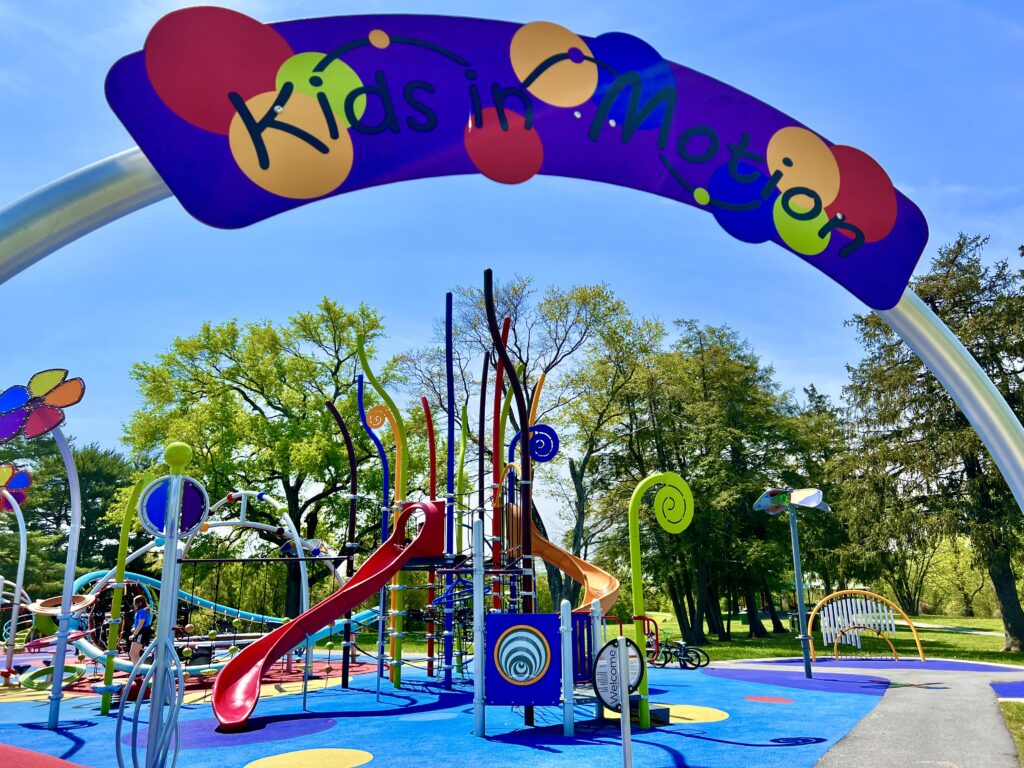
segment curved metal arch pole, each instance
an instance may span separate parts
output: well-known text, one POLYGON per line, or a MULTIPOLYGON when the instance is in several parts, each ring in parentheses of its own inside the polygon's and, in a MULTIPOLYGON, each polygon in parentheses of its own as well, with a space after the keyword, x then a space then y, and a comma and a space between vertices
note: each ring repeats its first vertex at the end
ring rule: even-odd
POLYGON ((1024 510, 1024 428, 990 379, 966 348, 924 301, 908 288, 894 308, 887 310, 876 310, 876 314, 896 332, 936 377, 952 397, 988 449, 1022 510, 1024 510))
POLYGON ((66 175, 36 190, 0 210, 0 284, 63 246, 104 225, 170 196, 171 192, 148 160, 138 148, 134 147, 66 175))
MULTIPOLYGON (((247 490, 232 490, 229 495, 235 498, 229 501, 227 496, 210 505, 210 517, 228 504, 238 500, 244 504, 250 499, 269 503, 278 513, 283 525, 279 527, 285 528, 295 547, 297 556, 307 549, 306 543, 288 514, 286 505, 266 492, 247 490)), ((303 559, 298 562, 300 574, 300 608, 303 613, 310 607, 309 580, 308 570, 303 559)), ((265 524, 254 523, 249 525, 247 520, 241 519, 231 524, 241 527, 272 532, 276 529, 265 524)), ((186 554, 196 536, 202 531, 197 529, 188 537, 185 547, 186 554)), ((343 583, 332 564, 326 561, 325 563, 334 576, 339 586, 343 583)), ((223 520, 210 523, 210 527, 226 527, 219 524, 227 521, 223 520)))
POLYGON ((14 498, 6 489, 0 488, 0 499, 4 500, 16 517, 19 535, 19 557, 16 575, 16 580, 12 597, 12 604, 10 624, 10 630, 3 669, 8 673, 4 680, 4 687, 10 686, 14 654, 17 641, 18 626, 27 556, 27 530, 24 517, 20 506, 14 498))
MULTIPOLYGON (((136 146, 67 175, 0 209, 0 284, 65 245, 102 226, 171 195, 169 189, 136 146)), ((986 445, 1019 504, 1024 510, 1024 429, 984 372, 962 344, 909 288, 894 308, 875 312, 902 338, 947 389, 986 445)))

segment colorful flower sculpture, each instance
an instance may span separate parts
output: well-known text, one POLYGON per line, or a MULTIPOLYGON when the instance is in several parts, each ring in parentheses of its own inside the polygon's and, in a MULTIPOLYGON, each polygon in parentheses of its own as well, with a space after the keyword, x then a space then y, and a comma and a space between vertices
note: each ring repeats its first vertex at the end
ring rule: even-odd
POLYGON ((65 417, 62 409, 78 403, 84 395, 85 385, 81 378, 67 379, 68 371, 64 369, 50 369, 36 373, 31 378, 27 386, 15 385, 0 393, 0 443, 10 441, 22 433, 26 439, 34 439, 46 434, 63 424, 65 417))
MULTIPOLYGON (((11 465, 0 465, 0 488, 7 491, 20 507, 27 498, 26 490, 30 487, 32 480, 30 473, 25 470, 20 470, 11 465)), ((0 493, 0 511, 12 511, 6 498, 0 493)))

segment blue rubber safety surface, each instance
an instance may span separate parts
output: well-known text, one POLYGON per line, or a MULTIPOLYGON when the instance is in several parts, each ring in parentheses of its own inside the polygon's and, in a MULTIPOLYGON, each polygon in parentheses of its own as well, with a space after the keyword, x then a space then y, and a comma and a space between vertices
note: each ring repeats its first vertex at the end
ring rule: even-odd
MULTIPOLYGON (((561 708, 537 708, 535 728, 525 728, 521 711, 507 707, 487 707, 487 739, 473 737, 472 684, 468 681, 458 682, 454 691, 445 691, 416 668, 405 667, 403 690, 397 691, 383 680, 381 701, 376 703, 374 674, 356 676, 353 690, 311 688, 308 711, 303 713, 301 695, 285 695, 261 700, 246 732, 219 734, 209 704, 186 706, 181 714, 179 764, 193 768, 241 768, 262 757, 323 747, 361 749, 374 754, 368 767, 422 768, 426 759, 454 762, 468 758, 488 768, 575 766, 619 768, 622 760, 619 721, 594 721, 591 705, 578 707, 575 738, 563 737, 561 708)), ((886 680, 876 678, 814 688, 799 686, 803 669, 726 677, 715 671, 668 669, 650 669, 651 699, 655 704, 682 705, 671 725, 646 731, 633 728, 633 763, 644 768, 739 766, 809 768, 872 709, 884 693, 886 680)), ((47 702, 0 703, 0 741, 99 768, 116 765, 113 747, 115 719, 98 717, 98 697, 67 700, 62 707, 62 728, 56 732, 46 731, 47 702)))
POLYGON ((997 696, 1001 698, 1024 698, 1024 681, 1009 681, 1007 682, 993 682, 990 684, 997 696))

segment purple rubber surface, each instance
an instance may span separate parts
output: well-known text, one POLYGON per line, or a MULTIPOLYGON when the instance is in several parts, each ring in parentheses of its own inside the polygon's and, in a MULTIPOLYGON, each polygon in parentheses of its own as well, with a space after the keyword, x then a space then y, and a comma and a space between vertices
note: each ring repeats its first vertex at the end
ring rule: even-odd
MULTIPOLYGON (((845 659, 838 661, 831 658, 820 658, 813 664, 817 665, 830 664, 838 668, 890 670, 888 669, 921 669, 930 671, 977 672, 1006 672, 1019 670, 1024 671, 1019 665, 1002 665, 944 659, 929 659, 922 663, 919 659, 890 660, 855 660, 845 659)), ((803 662, 801 658, 789 658, 785 659, 743 661, 744 664, 775 664, 793 666, 801 666, 803 662)))
MULTIPOLYGON (((189 750, 219 748, 229 748, 260 743, 284 741, 313 735, 333 728, 337 722, 334 718, 314 717, 278 720, 264 719, 257 723, 257 727, 247 731, 231 733, 221 733, 216 730, 219 724, 215 718, 207 718, 196 720, 181 720, 179 726, 180 749, 189 750)), ((149 729, 140 728, 138 742, 145 745, 149 729)), ((131 745, 131 737, 130 733, 122 737, 122 742, 131 745)))
POLYGON ((826 673, 809 679, 790 671, 776 670, 761 670, 737 668, 704 668, 703 674, 723 679, 772 685, 792 689, 818 691, 834 693, 849 693, 881 697, 887 689, 889 681, 882 678, 847 674, 830 675, 826 673))

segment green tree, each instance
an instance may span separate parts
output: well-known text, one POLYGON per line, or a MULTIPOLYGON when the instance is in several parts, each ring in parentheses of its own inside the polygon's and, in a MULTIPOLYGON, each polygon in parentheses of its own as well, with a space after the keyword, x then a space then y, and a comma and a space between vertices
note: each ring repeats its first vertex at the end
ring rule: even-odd
POLYGON ((731 637, 731 617, 741 598, 748 608, 751 632, 761 637, 768 633, 757 617, 757 597, 779 570, 777 526, 751 510, 752 502, 783 472, 789 440, 786 427, 792 406, 776 385, 771 367, 762 365, 749 345, 730 328, 706 326, 694 321, 677 322, 680 334, 671 351, 651 355, 650 364, 625 395, 625 426, 611 470, 618 481, 630 487, 652 472, 671 470, 680 473, 693 488, 696 511, 691 527, 680 536, 666 536, 649 513, 640 515, 645 574, 666 587, 681 627, 691 642, 704 642, 704 624, 723 641, 731 637))
MULTIPOLYGON (((304 537, 313 538, 319 533, 336 547, 344 543, 342 515, 347 513, 347 504, 336 496, 348 485, 348 463, 324 401, 334 400, 356 439, 359 464, 371 458, 369 443, 355 426, 359 424, 354 380, 357 373, 356 336, 364 333, 369 345, 383 333, 378 315, 363 304, 351 312, 325 297, 313 312, 299 312, 278 328, 266 321, 241 325, 234 321, 216 325, 205 322, 195 336, 177 339, 155 362, 135 364, 131 375, 138 383, 144 404, 131 418, 125 439, 133 450, 154 460, 169 441, 182 440, 194 448, 194 461, 188 472, 205 482, 213 500, 239 488, 264 490, 282 499, 289 517, 304 537)), ((290 562, 286 603, 289 616, 298 612, 299 570, 290 562)), ((273 524, 278 523, 264 505, 253 509, 253 519, 273 524)), ((379 475, 362 476, 367 493, 379 495, 379 475)), ((364 532, 379 527, 379 509, 373 509, 364 525, 364 532)), ((385 381, 391 379, 392 367, 386 365, 380 376, 385 381)), ((260 532, 261 538, 278 543, 271 534, 260 532)))
MULTIPOLYGON (((78 448, 73 439, 69 439, 78 474, 82 503, 78 564, 81 569, 111 567, 116 554, 119 526, 106 519, 118 489, 129 482, 132 468, 127 459, 117 451, 101 448, 95 442, 78 448)), ((12 463, 28 468, 34 480, 23 509, 27 528, 40 534, 49 542, 66 542, 48 555, 55 562, 63 562, 71 516, 70 494, 65 466, 54 441, 46 437, 31 441, 19 439, 0 447, 0 464, 12 463)))
MULTIPOLYGON (((911 351, 876 314, 857 316, 852 320, 867 354, 864 360, 852 370, 848 394, 870 430, 893 446, 905 471, 922 478, 930 496, 928 509, 946 511, 954 524, 954 531, 969 538, 979 560, 988 570, 999 604, 1006 636, 1004 650, 1019 652, 1024 644, 1024 616, 1016 586, 1012 557, 1020 545, 1024 517, 984 446, 951 397, 911 351)), ((1003 258, 988 266, 981 257, 988 238, 961 234, 952 244, 940 248, 927 274, 913 280, 913 289, 965 345, 1018 416, 1024 415, 1022 364, 1024 357, 1024 272, 1003 258)))

